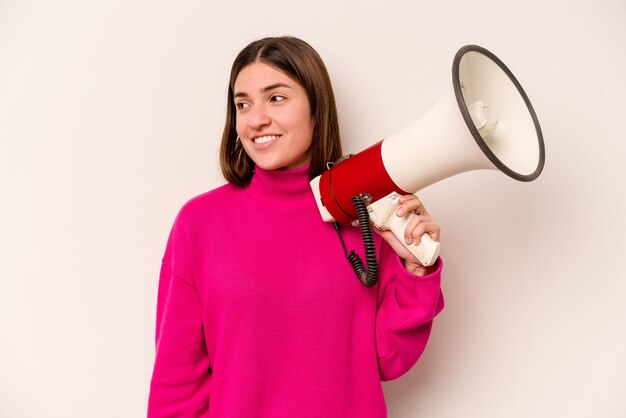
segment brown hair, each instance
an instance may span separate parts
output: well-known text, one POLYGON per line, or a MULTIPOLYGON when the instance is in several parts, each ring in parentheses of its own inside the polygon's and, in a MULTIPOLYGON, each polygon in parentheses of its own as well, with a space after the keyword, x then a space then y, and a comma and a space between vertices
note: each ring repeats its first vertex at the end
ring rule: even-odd
POLYGON ((253 176, 254 163, 246 153, 237 137, 236 128, 236 111, 234 103, 234 83, 240 71, 245 67, 255 62, 262 62, 281 71, 299 83, 307 93, 313 122, 312 144, 310 149, 311 159, 309 170, 309 180, 325 171, 327 162, 337 160, 342 154, 338 119, 334 95, 329 75, 319 54, 307 43, 295 37, 286 36, 284 37, 269 37, 252 42, 239 53, 232 65, 228 90, 226 120, 220 150, 220 160, 222 173, 229 183, 239 186, 247 185, 253 176))

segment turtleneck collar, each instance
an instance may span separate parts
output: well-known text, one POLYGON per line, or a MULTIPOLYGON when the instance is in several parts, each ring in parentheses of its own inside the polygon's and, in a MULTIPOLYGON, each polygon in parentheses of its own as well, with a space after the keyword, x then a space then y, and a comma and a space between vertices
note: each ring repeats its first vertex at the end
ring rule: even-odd
POLYGON ((255 165, 255 171, 250 183, 247 187, 247 191, 256 198, 268 203, 287 204, 295 204, 299 202, 306 202, 313 198, 312 191, 309 182, 308 173, 310 164, 306 164, 305 166, 294 169, 266 170, 255 165))

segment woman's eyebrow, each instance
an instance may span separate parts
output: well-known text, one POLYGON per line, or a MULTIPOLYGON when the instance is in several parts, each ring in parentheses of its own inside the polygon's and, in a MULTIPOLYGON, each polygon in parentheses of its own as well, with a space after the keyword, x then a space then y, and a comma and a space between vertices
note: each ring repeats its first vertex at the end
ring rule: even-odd
MULTIPOLYGON (((284 83, 275 83, 265 87, 261 89, 262 94, 275 89, 283 87, 283 88, 287 88, 291 89, 292 87, 284 83)), ((242 92, 237 92, 234 94, 234 98, 245 97, 249 97, 248 93, 242 92)))
POLYGON ((280 83, 275 83, 268 86, 262 89, 262 92, 267 92, 274 89, 282 87, 287 88, 292 88, 288 85, 283 83, 278 82, 280 83))

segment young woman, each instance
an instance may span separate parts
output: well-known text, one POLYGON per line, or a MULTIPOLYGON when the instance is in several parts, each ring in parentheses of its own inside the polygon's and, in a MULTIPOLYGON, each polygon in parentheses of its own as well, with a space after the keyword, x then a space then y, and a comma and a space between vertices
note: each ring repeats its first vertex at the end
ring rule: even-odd
MULTIPOLYGON (((369 288, 360 283, 346 258, 333 225, 322 221, 308 181, 325 170, 325 163, 341 157, 339 127, 331 82, 321 58, 311 46, 295 37, 259 39, 244 48, 233 63, 229 84, 226 122, 221 145, 221 166, 228 184, 190 199, 179 211, 170 234, 162 262, 157 309, 156 355, 147 414, 151 417, 336 417, 386 417, 386 409, 381 382, 399 377, 413 366, 426 346, 433 319, 444 306, 440 285, 442 263, 440 259, 431 267, 424 267, 390 235, 374 236, 380 268, 378 284, 369 288)), ((418 242, 424 231, 438 241, 440 228, 415 195, 402 197, 399 215, 415 210, 418 214, 407 227, 405 240, 418 242)), ((348 248, 363 249, 359 228, 343 227, 342 234, 348 248)))

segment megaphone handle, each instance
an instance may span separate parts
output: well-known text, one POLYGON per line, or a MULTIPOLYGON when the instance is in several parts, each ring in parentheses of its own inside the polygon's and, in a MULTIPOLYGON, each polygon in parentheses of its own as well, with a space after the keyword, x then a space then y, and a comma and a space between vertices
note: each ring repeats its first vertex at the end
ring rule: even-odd
POLYGON ((371 221, 378 228, 382 230, 390 230, 405 248, 410 252, 426 267, 433 265, 438 258, 440 247, 440 243, 434 240, 426 233, 421 236, 421 240, 419 245, 412 244, 406 245, 404 237, 404 233, 409 222, 415 214, 410 213, 400 217, 395 214, 398 207, 399 194, 393 192, 387 196, 376 201, 369 205, 368 209, 371 221))
POLYGON ((406 227, 410 220, 415 214, 411 213, 399 218, 396 214, 392 215, 393 220, 390 222, 389 228, 396 237, 403 245, 411 253, 426 267, 433 265, 437 259, 440 249, 440 243, 433 240, 426 232, 421 236, 421 240, 419 244, 406 244, 405 241, 404 234, 406 227))

